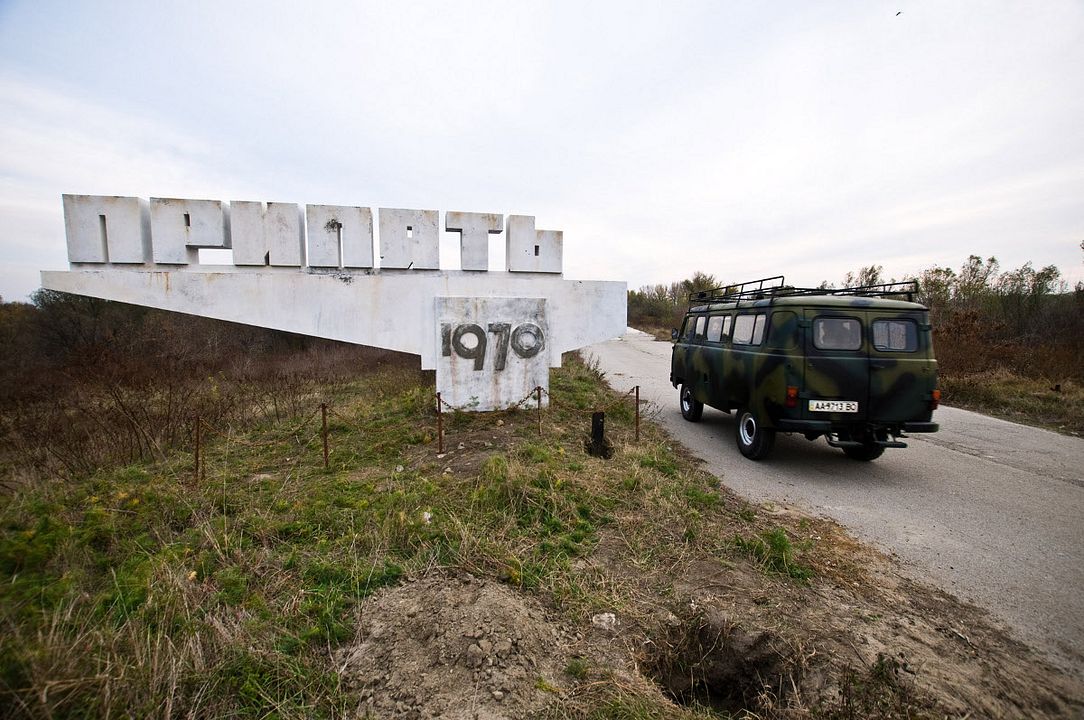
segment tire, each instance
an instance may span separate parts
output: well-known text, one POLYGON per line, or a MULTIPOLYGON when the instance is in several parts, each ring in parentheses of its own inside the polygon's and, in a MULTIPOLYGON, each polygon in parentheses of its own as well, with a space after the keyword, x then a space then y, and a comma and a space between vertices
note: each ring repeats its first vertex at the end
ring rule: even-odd
POLYGON ((763 427, 754 413, 747 408, 742 408, 738 413, 736 425, 736 440, 738 448, 744 457, 754 460, 761 460, 769 455, 774 445, 775 437, 775 430, 763 427))
POLYGON ((871 443, 866 443, 859 447, 844 447, 842 451, 850 458, 861 461, 871 461, 880 457, 884 451, 884 447, 871 443))
POLYGON ((679 401, 682 417, 686 420, 692 422, 696 422, 701 419, 704 407, 703 403, 697 401, 693 395, 691 386, 685 384, 681 384, 679 394, 679 401))

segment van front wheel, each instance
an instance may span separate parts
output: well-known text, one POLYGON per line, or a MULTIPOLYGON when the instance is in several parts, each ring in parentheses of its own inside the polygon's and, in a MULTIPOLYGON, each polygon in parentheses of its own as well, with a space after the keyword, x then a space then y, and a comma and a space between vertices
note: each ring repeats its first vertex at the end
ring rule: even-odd
POLYGON ((739 411, 736 426, 736 437, 737 445, 741 453, 746 457, 753 460, 760 460, 768 456, 774 445, 775 433, 773 429, 764 428, 751 410, 744 408, 739 411))
POLYGON ((686 384, 682 384, 680 390, 680 405, 681 413, 684 419, 691 422, 696 422, 700 420, 703 412, 704 405, 695 399, 691 387, 686 384))

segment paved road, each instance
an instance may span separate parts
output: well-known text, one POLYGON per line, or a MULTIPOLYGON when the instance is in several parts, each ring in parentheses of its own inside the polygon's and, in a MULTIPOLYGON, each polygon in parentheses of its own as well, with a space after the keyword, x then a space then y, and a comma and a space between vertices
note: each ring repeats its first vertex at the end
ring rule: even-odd
POLYGON ((642 399, 658 404, 658 420, 730 487, 753 501, 778 501, 838 520, 857 536, 899 556, 907 572, 992 611, 1014 630, 1019 638, 1041 650, 1056 664, 1084 677, 1084 441, 944 406, 935 413, 941 432, 912 438, 908 449, 889 450, 872 464, 853 461, 821 440, 810 442, 801 436, 779 435, 772 457, 756 463, 742 457, 735 446, 733 417, 707 407, 700 423, 687 423, 679 414, 676 391, 668 384, 671 344, 632 330, 624 337, 587 348, 617 390, 640 384, 642 399))

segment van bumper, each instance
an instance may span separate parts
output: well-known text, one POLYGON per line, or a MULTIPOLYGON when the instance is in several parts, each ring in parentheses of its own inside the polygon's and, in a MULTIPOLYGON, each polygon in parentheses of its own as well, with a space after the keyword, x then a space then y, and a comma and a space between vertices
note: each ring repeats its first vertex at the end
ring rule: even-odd
MULTIPOLYGON (((777 430, 784 432, 794 432, 824 434, 854 427, 828 421, 814 420, 780 419, 773 424, 777 430)), ((858 427, 865 425, 869 427, 896 428, 908 433, 931 433, 939 431, 939 424, 932 422, 905 422, 903 423, 859 423, 858 427)))

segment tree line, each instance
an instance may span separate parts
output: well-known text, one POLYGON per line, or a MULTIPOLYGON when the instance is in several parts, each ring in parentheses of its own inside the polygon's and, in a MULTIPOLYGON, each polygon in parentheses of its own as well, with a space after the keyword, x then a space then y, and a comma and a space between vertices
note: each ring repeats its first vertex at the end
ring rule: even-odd
MULTIPOLYGON (((1031 262, 1003 272, 997 258, 972 255, 957 269, 937 265, 901 279, 918 281, 917 301, 929 307, 939 365, 943 373, 972 373, 1001 368, 1028 378, 1084 380, 1084 353, 1080 352, 1084 333, 1084 282, 1070 289, 1056 265, 1035 268, 1031 262)), ((673 283, 644 286, 628 293, 628 324, 647 331, 659 331, 678 326, 689 303, 689 294, 725 286, 729 283, 711 274, 697 272, 690 278, 673 283)), ((847 273, 838 287, 847 288, 897 281, 886 276, 882 265, 869 265, 847 273)), ((823 289, 834 289, 838 286, 827 280, 817 286, 823 289)))

